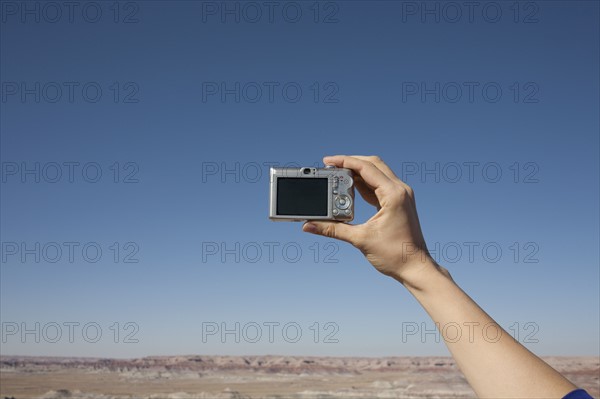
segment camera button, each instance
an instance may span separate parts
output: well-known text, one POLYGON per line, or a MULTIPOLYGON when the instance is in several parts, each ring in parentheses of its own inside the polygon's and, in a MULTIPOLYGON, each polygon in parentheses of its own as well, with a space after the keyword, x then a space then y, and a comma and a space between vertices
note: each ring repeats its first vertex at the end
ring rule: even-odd
POLYGON ((349 208, 351 204, 351 200, 348 196, 344 195, 340 195, 342 196, 336 197, 335 202, 336 207, 343 210, 349 208))
POLYGON ((346 215, 350 215, 351 214, 351 210, 350 209, 346 209, 348 210, 344 210, 346 211, 344 212, 346 215))
POLYGON ((338 194, 338 190, 337 189, 333 189, 333 191, 332 191, 334 195, 337 195, 338 194))
POLYGON ((332 215, 337 215, 339 213, 337 209, 334 209, 332 213, 334 214, 332 215))

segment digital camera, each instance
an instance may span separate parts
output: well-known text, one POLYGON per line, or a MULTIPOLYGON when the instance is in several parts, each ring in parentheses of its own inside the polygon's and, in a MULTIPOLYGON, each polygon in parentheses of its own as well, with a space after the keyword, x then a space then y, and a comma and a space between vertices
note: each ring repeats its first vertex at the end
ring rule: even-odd
POLYGON ((298 221, 313 220, 352 221, 354 217, 354 195, 353 174, 351 170, 332 166, 327 166, 323 168, 303 167, 297 168, 275 167, 270 168, 270 206, 269 219, 276 221, 298 221))

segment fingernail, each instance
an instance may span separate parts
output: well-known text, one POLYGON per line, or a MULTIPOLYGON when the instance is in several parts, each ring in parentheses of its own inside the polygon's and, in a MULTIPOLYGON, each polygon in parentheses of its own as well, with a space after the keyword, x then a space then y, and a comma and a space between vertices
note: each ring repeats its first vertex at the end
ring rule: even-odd
POLYGON ((307 232, 312 233, 316 233, 317 231, 317 226, 312 223, 305 223, 304 226, 304 231, 307 232))

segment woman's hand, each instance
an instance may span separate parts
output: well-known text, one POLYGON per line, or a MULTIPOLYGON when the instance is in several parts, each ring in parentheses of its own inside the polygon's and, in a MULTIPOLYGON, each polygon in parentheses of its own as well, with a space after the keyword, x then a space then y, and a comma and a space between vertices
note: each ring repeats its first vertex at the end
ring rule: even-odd
POLYGON ((423 270, 438 267, 429 255, 420 227, 413 190, 395 175, 392 171, 378 156, 328 156, 323 159, 325 164, 351 169, 354 173, 355 186, 363 198, 378 210, 365 224, 353 225, 336 222, 311 221, 304 224, 303 230, 309 232, 347 241, 359 249, 376 269, 382 273, 392 277, 403 283, 416 284, 423 270))

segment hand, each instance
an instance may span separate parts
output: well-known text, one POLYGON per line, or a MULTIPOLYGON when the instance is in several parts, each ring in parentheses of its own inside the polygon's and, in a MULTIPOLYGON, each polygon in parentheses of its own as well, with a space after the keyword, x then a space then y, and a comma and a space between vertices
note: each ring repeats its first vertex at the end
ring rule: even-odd
POLYGON ((423 269, 435 265, 426 248, 417 213, 413 190, 395 175, 392 171, 378 156, 328 156, 323 159, 324 163, 353 170, 355 186, 363 198, 370 204, 377 208, 377 212, 364 224, 354 225, 337 222, 311 221, 304 224, 304 231, 346 241, 358 248, 378 271, 394 278, 403 283, 408 282, 419 275, 423 269))

